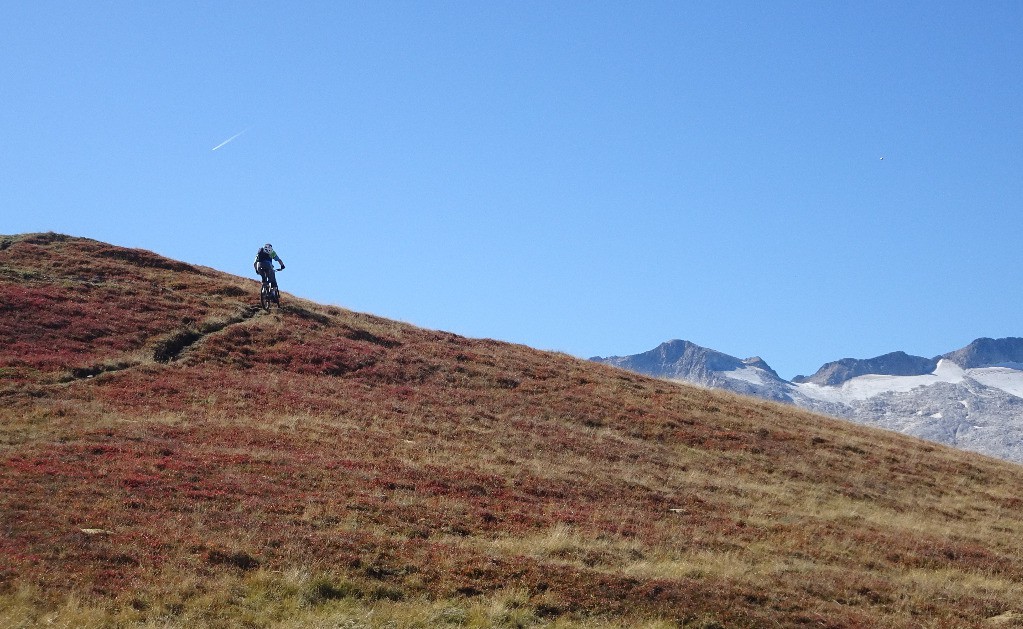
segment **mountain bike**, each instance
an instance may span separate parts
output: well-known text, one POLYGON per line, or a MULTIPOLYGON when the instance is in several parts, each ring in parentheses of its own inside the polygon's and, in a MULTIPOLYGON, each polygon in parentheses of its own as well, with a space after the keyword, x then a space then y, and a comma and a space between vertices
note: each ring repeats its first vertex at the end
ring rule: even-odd
MULTIPOLYGON (((276 305, 280 309, 280 298, 279 289, 272 286, 269 280, 269 274, 262 274, 262 283, 260 295, 260 306, 269 313, 272 305, 276 305)), ((284 269, 279 269, 278 272, 284 269)))

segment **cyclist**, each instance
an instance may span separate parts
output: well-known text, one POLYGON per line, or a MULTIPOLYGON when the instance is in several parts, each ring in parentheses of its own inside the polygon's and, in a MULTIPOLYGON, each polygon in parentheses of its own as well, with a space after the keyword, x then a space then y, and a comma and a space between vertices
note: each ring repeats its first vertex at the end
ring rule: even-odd
POLYGON ((256 272, 262 277, 264 282, 268 281, 274 289, 278 289, 273 261, 277 261, 280 265, 280 268, 275 270, 282 270, 286 267, 269 242, 259 249, 253 265, 256 272))

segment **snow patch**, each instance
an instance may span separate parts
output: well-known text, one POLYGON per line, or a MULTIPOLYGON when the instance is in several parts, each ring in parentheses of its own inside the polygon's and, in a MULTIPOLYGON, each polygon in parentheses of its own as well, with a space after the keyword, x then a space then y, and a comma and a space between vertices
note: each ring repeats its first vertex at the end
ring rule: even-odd
POLYGON ((940 383, 961 383, 966 376, 966 371, 949 360, 941 360, 933 373, 919 376, 866 375, 847 380, 839 387, 822 386, 812 383, 796 384, 797 389, 806 396, 823 401, 842 403, 864 400, 888 392, 908 392, 920 387, 925 387, 940 383))
POLYGON ((730 371, 718 372, 723 376, 733 379, 748 382, 757 385, 764 385, 765 383, 762 376, 763 372, 760 368, 746 366, 730 371))
MULTIPOLYGON (((934 372, 930 374, 915 376, 865 375, 850 379, 838 387, 824 386, 811 383, 803 383, 794 385, 797 391, 810 398, 822 401, 845 404, 865 400, 880 394, 909 392, 920 387, 926 387, 941 383, 959 384, 968 378, 986 387, 1000 390, 1016 397, 1023 398, 1023 370, 1012 366, 1005 366, 964 369, 951 361, 942 359, 938 364, 934 372)), ((960 400, 963 406, 968 407, 966 400, 960 400)))
POLYGON ((1014 396, 1023 398, 1023 370, 1007 367, 989 367, 968 370, 969 376, 983 385, 999 389, 1014 396))

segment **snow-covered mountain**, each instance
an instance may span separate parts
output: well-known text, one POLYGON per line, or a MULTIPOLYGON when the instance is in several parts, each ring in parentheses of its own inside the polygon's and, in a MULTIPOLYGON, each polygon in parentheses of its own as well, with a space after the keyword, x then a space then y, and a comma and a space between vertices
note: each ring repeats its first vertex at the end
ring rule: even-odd
POLYGON ((808 409, 990 455, 1023 463, 1023 338, 981 339, 963 348, 931 359, 896 352, 868 359, 844 359, 823 365, 813 376, 784 380, 759 357, 743 360, 681 340, 668 341, 648 352, 624 357, 595 358, 591 359, 657 377, 687 382, 793 404, 808 409))

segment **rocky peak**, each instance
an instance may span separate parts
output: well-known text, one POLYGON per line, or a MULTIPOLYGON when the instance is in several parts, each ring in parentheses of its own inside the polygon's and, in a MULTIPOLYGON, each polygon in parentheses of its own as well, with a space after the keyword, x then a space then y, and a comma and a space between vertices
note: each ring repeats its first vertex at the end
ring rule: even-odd
POLYGON ((796 383, 812 383, 824 386, 839 386, 843 383, 858 376, 871 374, 879 375, 911 376, 932 373, 936 367, 938 359, 932 359, 909 355, 902 351, 898 351, 868 359, 860 359, 846 358, 825 364, 811 377, 798 376, 792 380, 796 383))
POLYGON ((1023 338, 1013 337, 1001 338, 1003 339, 981 338, 977 339, 964 348, 945 354, 939 357, 953 362, 965 369, 1005 365, 1016 365, 1023 364, 1023 338))

